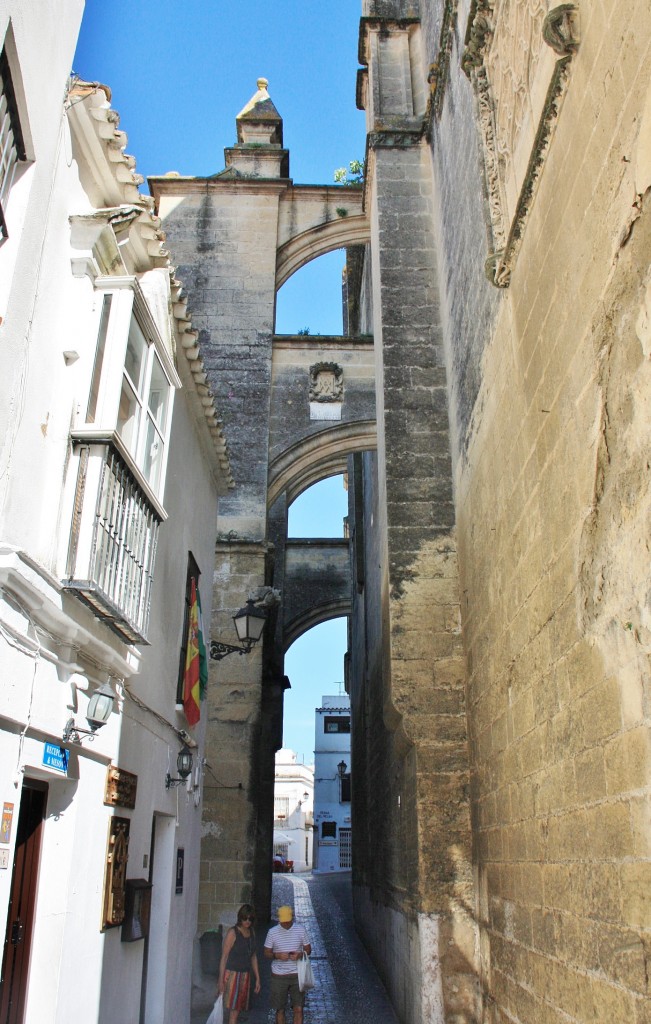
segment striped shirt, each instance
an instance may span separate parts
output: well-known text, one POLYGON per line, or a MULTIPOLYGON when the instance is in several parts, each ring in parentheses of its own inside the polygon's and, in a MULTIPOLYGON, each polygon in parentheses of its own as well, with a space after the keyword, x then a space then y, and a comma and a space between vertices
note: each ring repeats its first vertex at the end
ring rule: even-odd
MULTIPOLYGON (((303 925, 294 922, 289 929, 283 928, 280 924, 270 929, 265 942, 265 949, 270 949, 275 953, 288 953, 301 951, 303 947, 310 944, 306 931, 303 925)), ((297 974, 297 963, 293 960, 274 960, 272 962, 272 973, 278 975, 297 974)))

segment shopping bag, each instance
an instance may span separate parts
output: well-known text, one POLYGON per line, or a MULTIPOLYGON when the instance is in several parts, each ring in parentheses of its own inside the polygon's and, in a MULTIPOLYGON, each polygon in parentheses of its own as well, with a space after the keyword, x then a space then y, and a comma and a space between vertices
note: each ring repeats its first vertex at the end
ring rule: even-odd
POLYGON ((309 957, 305 952, 297 962, 297 968, 299 988, 302 993, 315 987, 315 981, 309 957))
POLYGON ((223 1024, 223 996, 219 995, 215 1003, 211 1013, 206 1024, 223 1024))

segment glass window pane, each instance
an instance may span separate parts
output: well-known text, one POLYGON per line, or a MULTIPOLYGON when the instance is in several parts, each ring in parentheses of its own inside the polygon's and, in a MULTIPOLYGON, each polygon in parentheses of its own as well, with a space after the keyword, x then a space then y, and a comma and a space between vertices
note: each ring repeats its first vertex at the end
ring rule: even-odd
POLYGON ((135 454, 135 448, 137 444, 140 413, 140 404, 127 378, 123 377, 118 414, 117 431, 131 454, 135 454))
POLYGON ((158 357, 154 354, 152 369, 148 403, 149 409, 161 432, 165 433, 170 386, 158 357))
POLYGON ((145 477, 155 491, 158 487, 160 480, 164 446, 162 438, 151 419, 148 415, 143 464, 142 469, 145 477))
POLYGON ((87 423, 94 423, 96 414, 105 350, 112 296, 109 294, 104 296, 95 359, 92 376, 86 420, 87 423))
POLYGON ((146 339, 136 319, 132 316, 129 332, 125 364, 125 369, 136 391, 141 395, 144 374, 147 345, 146 339))

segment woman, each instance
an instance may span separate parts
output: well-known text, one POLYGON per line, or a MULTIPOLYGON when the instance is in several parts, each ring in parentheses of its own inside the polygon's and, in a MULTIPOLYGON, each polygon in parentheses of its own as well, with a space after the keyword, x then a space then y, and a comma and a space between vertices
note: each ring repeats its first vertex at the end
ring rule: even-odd
POLYGON ((226 1024, 226 1010, 229 1011, 228 1024, 237 1024, 239 1012, 248 1009, 251 983, 251 972, 255 980, 254 994, 260 993, 260 978, 257 958, 255 933, 253 927, 255 916, 253 908, 250 904, 243 904, 238 911, 236 925, 228 930, 224 939, 219 969, 218 994, 223 995, 224 1017, 224 1024, 226 1024))

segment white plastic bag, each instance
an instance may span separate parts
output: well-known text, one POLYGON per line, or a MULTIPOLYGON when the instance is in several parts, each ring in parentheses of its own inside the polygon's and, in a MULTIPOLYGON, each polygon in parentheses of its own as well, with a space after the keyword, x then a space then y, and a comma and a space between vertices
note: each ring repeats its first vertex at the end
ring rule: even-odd
POLYGON ((215 1003, 207 1022, 207 1024, 223 1024, 223 996, 219 995, 215 1003))
POLYGON ((301 992, 305 992, 315 987, 315 981, 309 957, 306 952, 302 956, 297 962, 297 969, 299 988, 301 992))

